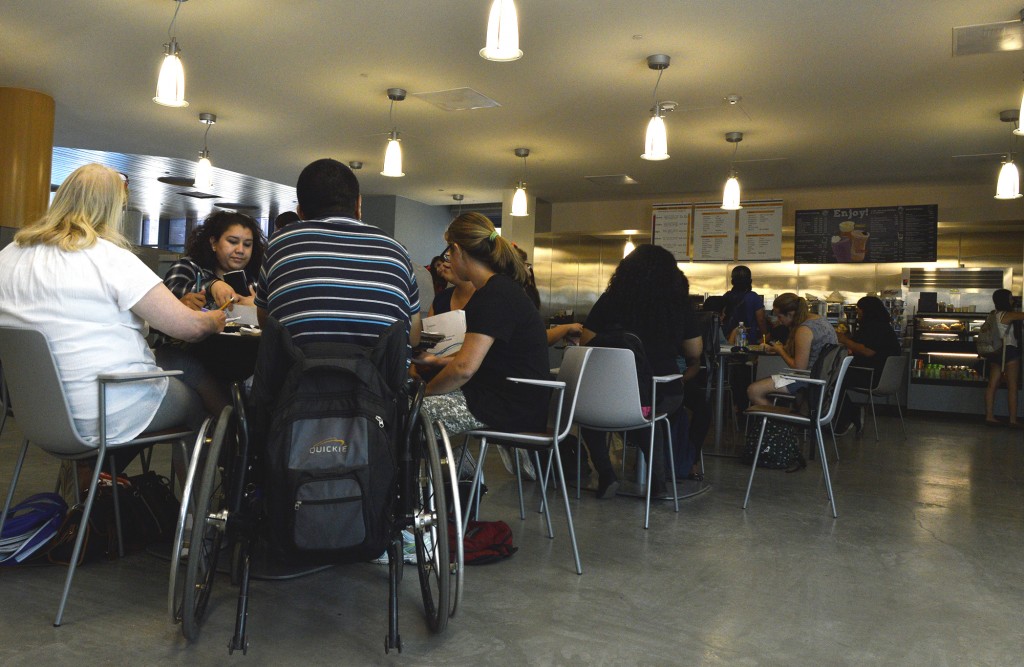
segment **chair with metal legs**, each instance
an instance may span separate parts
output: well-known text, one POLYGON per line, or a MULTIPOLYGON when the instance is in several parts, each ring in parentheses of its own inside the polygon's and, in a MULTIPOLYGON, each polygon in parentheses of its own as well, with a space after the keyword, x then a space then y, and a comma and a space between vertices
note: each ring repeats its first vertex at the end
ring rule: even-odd
MULTIPOLYGON (((569 434, 573 424, 581 382, 588 365, 588 359, 595 348, 573 347, 566 350, 556 381, 508 378, 509 381, 551 388, 552 393, 547 430, 542 433, 508 432, 486 429, 473 430, 466 434, 480 439, 480 454, 468 505, 472 507, 479 493, 489 440, 496 440, 511 447, 524 449, 532 453, 541 484, 541 509, 544 515, 549 538, 554 536, 546 494, 549 473, 553 470, 557 473, 557 484, 563 498, 576 573, 583 574, 572 517, 568 492, 558 446, 569 434), (541 466, 540 453, 547 453, 547 466, 541 466)), ((525 517, 522 483, 517 456, 515 458, 521 517, 525 517)), ((464 518, 468 526, 469 515, 468 511, 464 518)))
POLYGON ((874 386, 874 369, 865 367, 852 366, 851 368, 870 373, 870 377, 868 387, 848 387, 846 391, 867 395, 869 403, 877 442, 880 439, 874 397, 894 397, 899 416, 904 437, 906 437, 906 431, 899 399, 899 393, 906 375, 906 368, 907 358, 901 354, 887 357, 877 384, 874 386))
POLYGON ((844 348, 836 346, 832 350, 822 353, 810 376, 788 376, 787 379, 798 380, 809 384, 809 415, 802 415, 782 406, 751 406, 747 411, 751 416, 763 419, 743 505, 744 510, 747 506, 767 424, 769 419, 781 421, 813 431, 819 454, 828 497, 834 518, 838 516, 825 449, 822 427, 830 423, 836 413, 840 399, 838 389, 853 359, 844 348))
MULTIPOLYGON (((53 625, 60 627, 99 483, 99 477, 103 463, 109 460, 112 479, 116 479, 116 465, 113 454, 127 449, 144 447, 159 443, 177 442, 187 459, 186 440, 194 435, 191 428, 184 427, 158 432, 143 433, 132 441, 113 444, 107 442, 106 427, 106 392, 110 384, 134 382, 181 374, 177 371, 106 374, 98 376, 99 424, 99 442, 85 442, 77 432, 55 361, 45 336, 40 331, 0 326, 0 355, 19 429, 24 437, 0 519, 1 532, 14 496, 15 490, 30 443, 62 460, 96 459, 56 617, 53 625)), ((112 485, 119 551, 123 554, 117 489, 118 483, 112 485)))

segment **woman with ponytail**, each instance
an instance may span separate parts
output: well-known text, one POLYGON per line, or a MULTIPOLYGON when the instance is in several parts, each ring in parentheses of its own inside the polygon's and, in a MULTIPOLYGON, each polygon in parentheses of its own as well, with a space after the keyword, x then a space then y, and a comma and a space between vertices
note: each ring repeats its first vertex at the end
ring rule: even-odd
POLYGON ((444 238, 449 244, 445 252, 453 274, 472 283, 476 291, 465 307, 467 329, 462 348, 451 357, 422 356, 414 359, 414 363, 441 368, 428 384, 423 408, 434 419, 441 419, 451 434, 485 426, 499 430, 520 431, 544 431, 546 424, 550 391, 540 387, 510 382, 506 378, 549 379, 547 341, 543 320, 523 288, 527 278, 527 269, 512 245, 498 234, 490 220, 479 213, 469 212, 459 216, 449 226, 444 238))
MULTIPOLYGON (((785 293, 774 299, 773 310, 780 324, 789 328, 790 334, 785 345, 776 341, 772 343, 772 348, 786 363, 792 369, 805 370, 812 367, 825 344, 838 344, 837 336, 831 324, 824 318, 810 312, 806 300, 793 293, 785 293)), ((748 389, 748 395, 753 405, 770 405, 771 401, 767 396, 771 391, 784 391, 793 394, 808 384, 804 382, 797 382, 776 389, 773 378, 768 377, 751 384, 748 389)))

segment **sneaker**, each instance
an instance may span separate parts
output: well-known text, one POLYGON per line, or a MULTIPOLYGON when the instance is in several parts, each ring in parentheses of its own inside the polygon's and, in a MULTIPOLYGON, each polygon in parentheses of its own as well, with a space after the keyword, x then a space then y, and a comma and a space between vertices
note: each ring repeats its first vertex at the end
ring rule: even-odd
MULTIPOLYGON (((411 531, 402 530, 403 552, 403 562, 410 564, 415 564, 417 560, 415 537, 411 531)), ((389 564, 389 556, 386 548, 385 551, 378 557, 372 560, 373 563, 378 564, 385 565, 389 564)), ((424 535, 427 547, 428 553, 431 547, 430 540, 430 533, 426 532, 424 535)))

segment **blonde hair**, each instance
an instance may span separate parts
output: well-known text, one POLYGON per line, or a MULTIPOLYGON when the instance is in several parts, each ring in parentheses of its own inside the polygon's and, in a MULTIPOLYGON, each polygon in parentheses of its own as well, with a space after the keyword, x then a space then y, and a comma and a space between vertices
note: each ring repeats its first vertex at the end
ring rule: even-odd
POLYGON ((795 356, 795 350, 796 338, 795 333, 797 328, 807 320, 809 315, 809 308, 806 300, 794 293, 785 293, 780 295, 774 300, 773 307, 777 314, 792 314, 793 319, 790 325, 790 332, 784 348, 787 354, 791 356, 795 356))
POLYGON ((522 285, 527 285, 528 274, 525 264, 512 244, 498 234, 492 222, 485 216, 476 212, 467 212, 457 217, 450 224, 445 234, 445 240, 451 244, 458 244, 460 248, 470 256, 486 265, 495 272, 507 275, 522 285))
POLYGON ((123 211, 127 198, 126 188, 118 172, 93 162, 73 171, 58 189, 49 208, 42 218, 27 224, 15 234, 14 240, 18 245, 27 246, 40 244, 56 246, 65 251, 76 251, 91 247, 101 238, 122 247, 131 248, 130 244, 121 234, 123 211))

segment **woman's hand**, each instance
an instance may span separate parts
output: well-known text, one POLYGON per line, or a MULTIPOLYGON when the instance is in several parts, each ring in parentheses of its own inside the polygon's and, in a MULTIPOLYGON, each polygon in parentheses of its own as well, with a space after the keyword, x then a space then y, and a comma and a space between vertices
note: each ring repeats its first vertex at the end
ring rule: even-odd
POLYGON ((244 296, 236 293, 235 296, 235 303, 242 305, 251 306, 255 306, 255 293, 250 286, 248 295, 244 296))
POLYGON ((442 365, 441 357, 425 352, 411 358, 412 363, 418 366, 434 367, 442 365))
POLYGON ((205 307, 207 300, 205 291, 201 291, 199 292, 191 292, 187 293, 180 299, 181 303, 190 309, 198 311, 203 309, 205 307))
POLYGON ((836 334, 838 343, 847 347, 849 347, 849 343, 850 339, 848 337, 845 332, 838 332, 838 330, 836 334))
POLYGON ((223 280, 217 280, 210 285, 209 290, 218 309, 227 303, 232 303, 238 299, 233 289, 223 280))
POLYGON ((784 346, 781 342, 777 341, 772 341, 770 344, 770 349, 772 353, 782 356, 784 351, 784 346))

